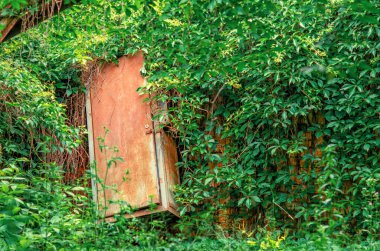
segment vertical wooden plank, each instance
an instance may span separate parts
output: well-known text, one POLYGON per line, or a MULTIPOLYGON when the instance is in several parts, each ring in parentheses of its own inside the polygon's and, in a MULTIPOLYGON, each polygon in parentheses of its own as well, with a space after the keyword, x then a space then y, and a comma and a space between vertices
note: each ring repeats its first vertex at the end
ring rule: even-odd
POLYGON ((9 33, 13 28, 16 24, 18 20, 14 18, 5 18, 1 20, 0 19, 0 23, 6 26, 5 27, 1 32, 0 40, 0 44, 6 38, 9 33))
POLYGON ((92 193, 93 199, 96 203, 98 205, 97 193, 95 177, 96 177, 96 172, 94 164, 95 164, 94 143, 93 133, 92 118, 91 106, 90 93, 90 88, 87 88, 86 99, 86 111, 87 121, 88 139, 89 153, 91 177, 91 181, 92 193))
MULTIPOLYGON (((179 216, 178 212, 176 210, 178 206, 175 201, 173 192, 174 186, 180 183, 179 176, 179 172, 176 165, 178 158, 176 145, 174 140, 169 136, 161 129, 156 132, 155 138, 156 144, 156 150, 158 167, 160 184, 160 190, 162 202, 162 206, 164 207, 172 213, 179 216)), ((152 110, 154 115, 167 111, 166 103, 158 101, 152 104, 152 110)), ((166 114, 163 119, 161 117, 160 121, 155 121, 154 125, 157 130, 161 123, 168 123, 168 118, 166 114)))
POLYGON ((174 199, 173 189, 175 185, 179 184, 180 183, 179 176, 178 167, 177 169, 176 163, 178 162, 178 158, 176 146, 174 140, 170 137, 164 133, 162 133, 162 142, 163 146, 162 147, 164 151, 164 165, 166 177, 166 185, 169 207, 176 209, 177 205, 174 199))
POLYGON ((159 178, 160 183, 162 206, 168 209, 172 208, 173 210, 177 208, 177 206, 174 199, 173 188, 176 184, 179 184, 179 176, 176 164, 178 162, 178 158, 174 141, 164 132, 160 131, 161 132, 157 132, 155 138, 156 142, 157 164, 158 162, 159 178))
MULTIPOLYGON (((167 180, 165 170, 164 151, 162 141, 162 132, 155 132, 155 147, 156 153, 157 167, 159 182, 160 192, 161 204, 164 208, 168 208, 169 204, 168 205, 167 180)), ((157 125, 155 125, 155 128, 157 128, 157 125)))

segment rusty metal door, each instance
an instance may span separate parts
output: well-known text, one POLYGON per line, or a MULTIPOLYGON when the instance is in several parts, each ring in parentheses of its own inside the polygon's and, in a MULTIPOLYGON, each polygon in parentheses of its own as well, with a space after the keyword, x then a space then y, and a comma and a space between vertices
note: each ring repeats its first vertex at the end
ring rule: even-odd
POLYGON ((118 204, 107 203, 111 200, 127 202, 134 207, 141 208, 145 207, 152 203, 160 203, 160 198, 155 148, 153 125, 151 118, 151 110, 149 104, 142 102, 147 97, 137 94, 136 89, 144 84, 144 80, 140 73, 144 60, 142 53, 131 56, 119 58, 119 64, 107 64, 102 68, 100 73, 90 87, 90 104, 91 134, 96 164, 96 173, 108 188, 104 190, 101 185, 97 184, 97 199, 100 206, 107 205, 106 216, 110 216, 118 213, 120 209, 118 204), (124 163, 119 162, 116 166, 112 165, 107 167, 107 163, 114 157, 120 157, 124 159, 124 163), (98 138, 103 138, 105 147, 101 151, 98 138), (116 147, 118 151, 112 150, 112 147, 116 147), (106 136, 105 130, 110 130, 106 136))

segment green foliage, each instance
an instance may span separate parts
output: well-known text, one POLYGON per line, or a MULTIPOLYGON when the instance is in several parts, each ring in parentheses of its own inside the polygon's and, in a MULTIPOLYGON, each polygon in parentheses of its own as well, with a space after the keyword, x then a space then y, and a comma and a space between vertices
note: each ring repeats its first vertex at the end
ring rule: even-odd
POLYGON ((44 85, 33 75, 26 70, 20 67, 17 63, 13 64, 1 61, 0 66, 1 71, 0 80, 1 89, 0 94, 1 99, 0 108, 0 118, 2 123, 0 125, 0 142, 1 148, 0 163, 7 163, 14 160, 17 157, 24 157, 29 158, 29 164, 32 168, 36 159, 32 157, 37 157, 38 153, 53 153, 71 149, 78 146, 77 136, 80 130, 76 128, 71 128, 65 124, 65 111, 63 106, 57 103, 51 85, 44 85))
POLYGON ((246 218, 252 215, 267 215, 258 220, 258 224, 265 224, 265 218, 274 217, 280 227, 297 228, 306 221, 308 230, 314 230, 321 225, 327 226, 329 234, 340 234, 374 236, 379 230, 379 209, 378 196, 380 172, 379 155, 379 45, 379 1, 269 1, 264 4, 260 1, 214 1, 210 3, 195 1, 177 3, 157 1, 145 7, 144 18, 139 23, 141 27, 135 34, 151 34, 144 40, 149 62, 146 68, 150 81, 146 91, 160 93, 154 97, 169 104, 170 127, 178 137, 181 149, 181 161, 178 166, 183 170, 183 185, 177 189, 177 198, 187 210, 208 210, 211 206, 215 208, 240 208, 246 218), (224 154, 217 154, 216 149, 221 137, 228 140, 224 154), (308 141, 317 142, 317 138, 321 139, 317 145, 308 145, 308 141), (210 168, 210 163, 214 163, 215 168, 210 168))
MULTIPOLYGON (((45 1, 41 0, 0 0, 0 17, 22 17, 28 12, 32 14, 39 11, 42 7, 43 4, 49 4, 53 2, 54 2, 54 4, 58 5, 56 0, 49 0, 45 1)), ((98 0, 65 0, 61 2, 63 2, 67 5, 70 4, 83 2, 84 3, 96 3, 100 1, 98 0)))
MULTIPOLYGON (((158 1, 102 1, 84 6, 77 6, 1 46, 1 93, 0 113, 1 176, 13 178, 2 178, 2 214, 0 229, 1 237, 12 243, 26 239, 27 233, 34 233, 31 243, 48 232, 42 226, 51 226, 66 234, 58 234, 53 229, 47 243, 58 248, 69 245, 53 242, 69 240, 72 247, 100 248, 106 246, 138 245, 149 248, 166 246, 181 250, 214 247, 218 249, 259 249, 262 242, 265 247, 290 249, 298 245, 301 250, 349 249, 350 242, 356 237, 359 244, 352 249, 376 250, 378 246, 380 172, 379 149, 380 109, 379 88, 380 66, 380 6, 378 0, 314 0, 260 1, 256 0, 158 1), (83 89, 80 78, 82 72, 88 70, 89 62, 115 61, 120 55, 131 54, 141 49, 147 58, 144 73, 149 83, 139 91, 154 94, 152 99, 167 103, 168 111, 155 117, 158 121, 168 115, 170 122, 162 126, 176 138, 179 146, 182 183, 175 191, 183 217, 177 224, 180 231, 188 237, 194 235, 218 236, 219 230, 215 223, 221 210, 233 210, 231 225, 247 220, 252 222, 249 231, 258 245, 250 245, 247 240, 203 239, 199 241, 182 243, 165 235, 164 226, 156 221, 149 223, 120 218, 116 224, 89 225, 94 218, 89 200, 87 209, 72 217, 80 223, 68 231, 68 207, 77 208, 74 203, 61 207, 66 199, 41 202, 31 197, 27 202, 42 208, 39 212, 48 223, 42 225, 31 217, 33 211, 17 195, 41 189, 47 194, 51 191, 40 184, 59 184, 60 174, 52 180, 38 180, 51 165, 43 160, 44 153, 69 150, 78 144, 79 130, 65 126, 64 109, 52 95, 53 90, 59 102, 83 89), (284 242, 274 235, 275 229, 290 234, 284 242), (47 208, 60 217, 56 226, 50 220, 47 208), (256 235, 263 226, 269 228, 268 234, 256 235), (24 182, 25 177, 36 177, 32 183, 24 182), (225 144, 223 153, 219 150, 221 144, 225 144), (4 229, 10 227, 6 237, 4 229)), ((64 196, 65 187, 57 185, 57 194, 64 196)), ((238 227, 232 227, 224 234, 235 235, 238 227)))
POLYGON ((1 187, 0 196, 0 246, 2 250, 31 247, 47 247, 56 245, 46 237, 58 235, 60 231, 65 231, 63 225, 73 225, 72 203, 68 199, 63 200, 66 196, 59 186, 63 172, 54 164, 46 161, 48 154, 57 154, 71 150, 79 145, 79 129, 66 126, 65 111, 63 106, 56 101, 51 84, 44 84, 34 75, 15 62, 0 61, 0 68, 0 183, 1 187))

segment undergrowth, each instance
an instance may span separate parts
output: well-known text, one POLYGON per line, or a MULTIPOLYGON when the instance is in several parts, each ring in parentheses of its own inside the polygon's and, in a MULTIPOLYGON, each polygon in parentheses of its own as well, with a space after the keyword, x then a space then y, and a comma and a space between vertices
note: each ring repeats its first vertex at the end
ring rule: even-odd
POLYGON ((380 6, 377 0, 233 1, 226 0, 200 1, 91 1, 85 5, 77 5, 0 46, 0 247, 5 250, 86 250, 113 249, 202 250, 211 248, 225 250, 379 250, 380 118, 379 80, 380 74, 380 6), (65 103, 71 96, 85 92, 82 74, 105 62, 116 62, 118 57, 143 50, 147 62, 142 72, 149 82, 140 92, 153 94, 151 102, 159 101, 167 103, 168 111, 155 117, 156 121, 169 121, 161 126, 176 139, 180 154, 179 168, 183 182, 175 190, 181 218, 175 219, 162 215, 131 219, 116 216, 116 223, 98 222, 98 213, 91 199, 87 176, 69 181, 64 178, 69 168, 63 163, 53 163, 54 156, 71 153, 85 142, 85 130, 68 122, 65 103))

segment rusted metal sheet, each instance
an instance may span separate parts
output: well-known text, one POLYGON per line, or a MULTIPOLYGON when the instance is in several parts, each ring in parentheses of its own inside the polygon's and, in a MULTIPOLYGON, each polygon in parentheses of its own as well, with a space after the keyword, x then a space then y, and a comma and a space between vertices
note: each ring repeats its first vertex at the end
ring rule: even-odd
POLYGON ((154 109, 142 101, 147 97, 137 93, 136 89, 145 83, 140 73, 144 60, 142 53, 135 54, 137 55, 120 58, 118 65, 112 64, 105 65, 90 86, 87 96, 86 108, 87 112, 87 122, 89 134, 89 150, 90 160, 96 162, 96 167, 93 171, 105 184, 101 185, 92 178, 92 185, 94 189, 93 196, 100 208, 107 208, 105 215, 108 221, 115 221, 111 216, 120 212, 119 203, 113 204, 107 201, 119 201, 133 206, 138 210, 131 215, 125 215, 125 217, 135 217, 158 212, 168 211, 178 216, 177 207, 173 194, 173 186, 179 183, 179 176, 176 164, 178 160, 175 142, 161 130, 155 131, 158 122, 152 123, 152 109, 156 112, 166 108, 161 105, 155 104, 154 109), (115 157, 122 157, 126 163, 118 163, 116 167, 107 165, 115 157), (158 204, 153 211, 147 208, 151 203, 158 204), (117 152, 110 150, 114 146, 118 148, 117 152), (105 127, 109 132, 105 136, 105 127))
POLYGON ((106 201, 107 210, 105 216, 110 216, 120 211, 118 204, 107 204, 109 200, 127 202, 134 207, 141 208, 145 207, 152 203, 160 203, 160 199, 154 137, 150 106, 142 101, 147 97, 137 93, 136 89, 144 84, 144 80, 140 74, 144 59, 142 53, 135 54, 137 55, 120 58, 118 65, 112 64, 105 65, 91 87, 90 94, 92 129, 93 143, 97 174, 101 180, 105 181, 105 186, 113 186, 113 189, 107 188, 103 194, 101 185, 97 185, 97 192, 98 202, 100 206, 106 201), (107 163, 115 156, 124 158, 124 163, 118 162, 117 166, 107 167, 107 163), (98 144, 98 137, 103 137, 107 149, 101 150, 98 144), (118 152, 113 151, 107 147, 118 147, 118 152), (105 128, 110 132, 105 136, 105 128))

